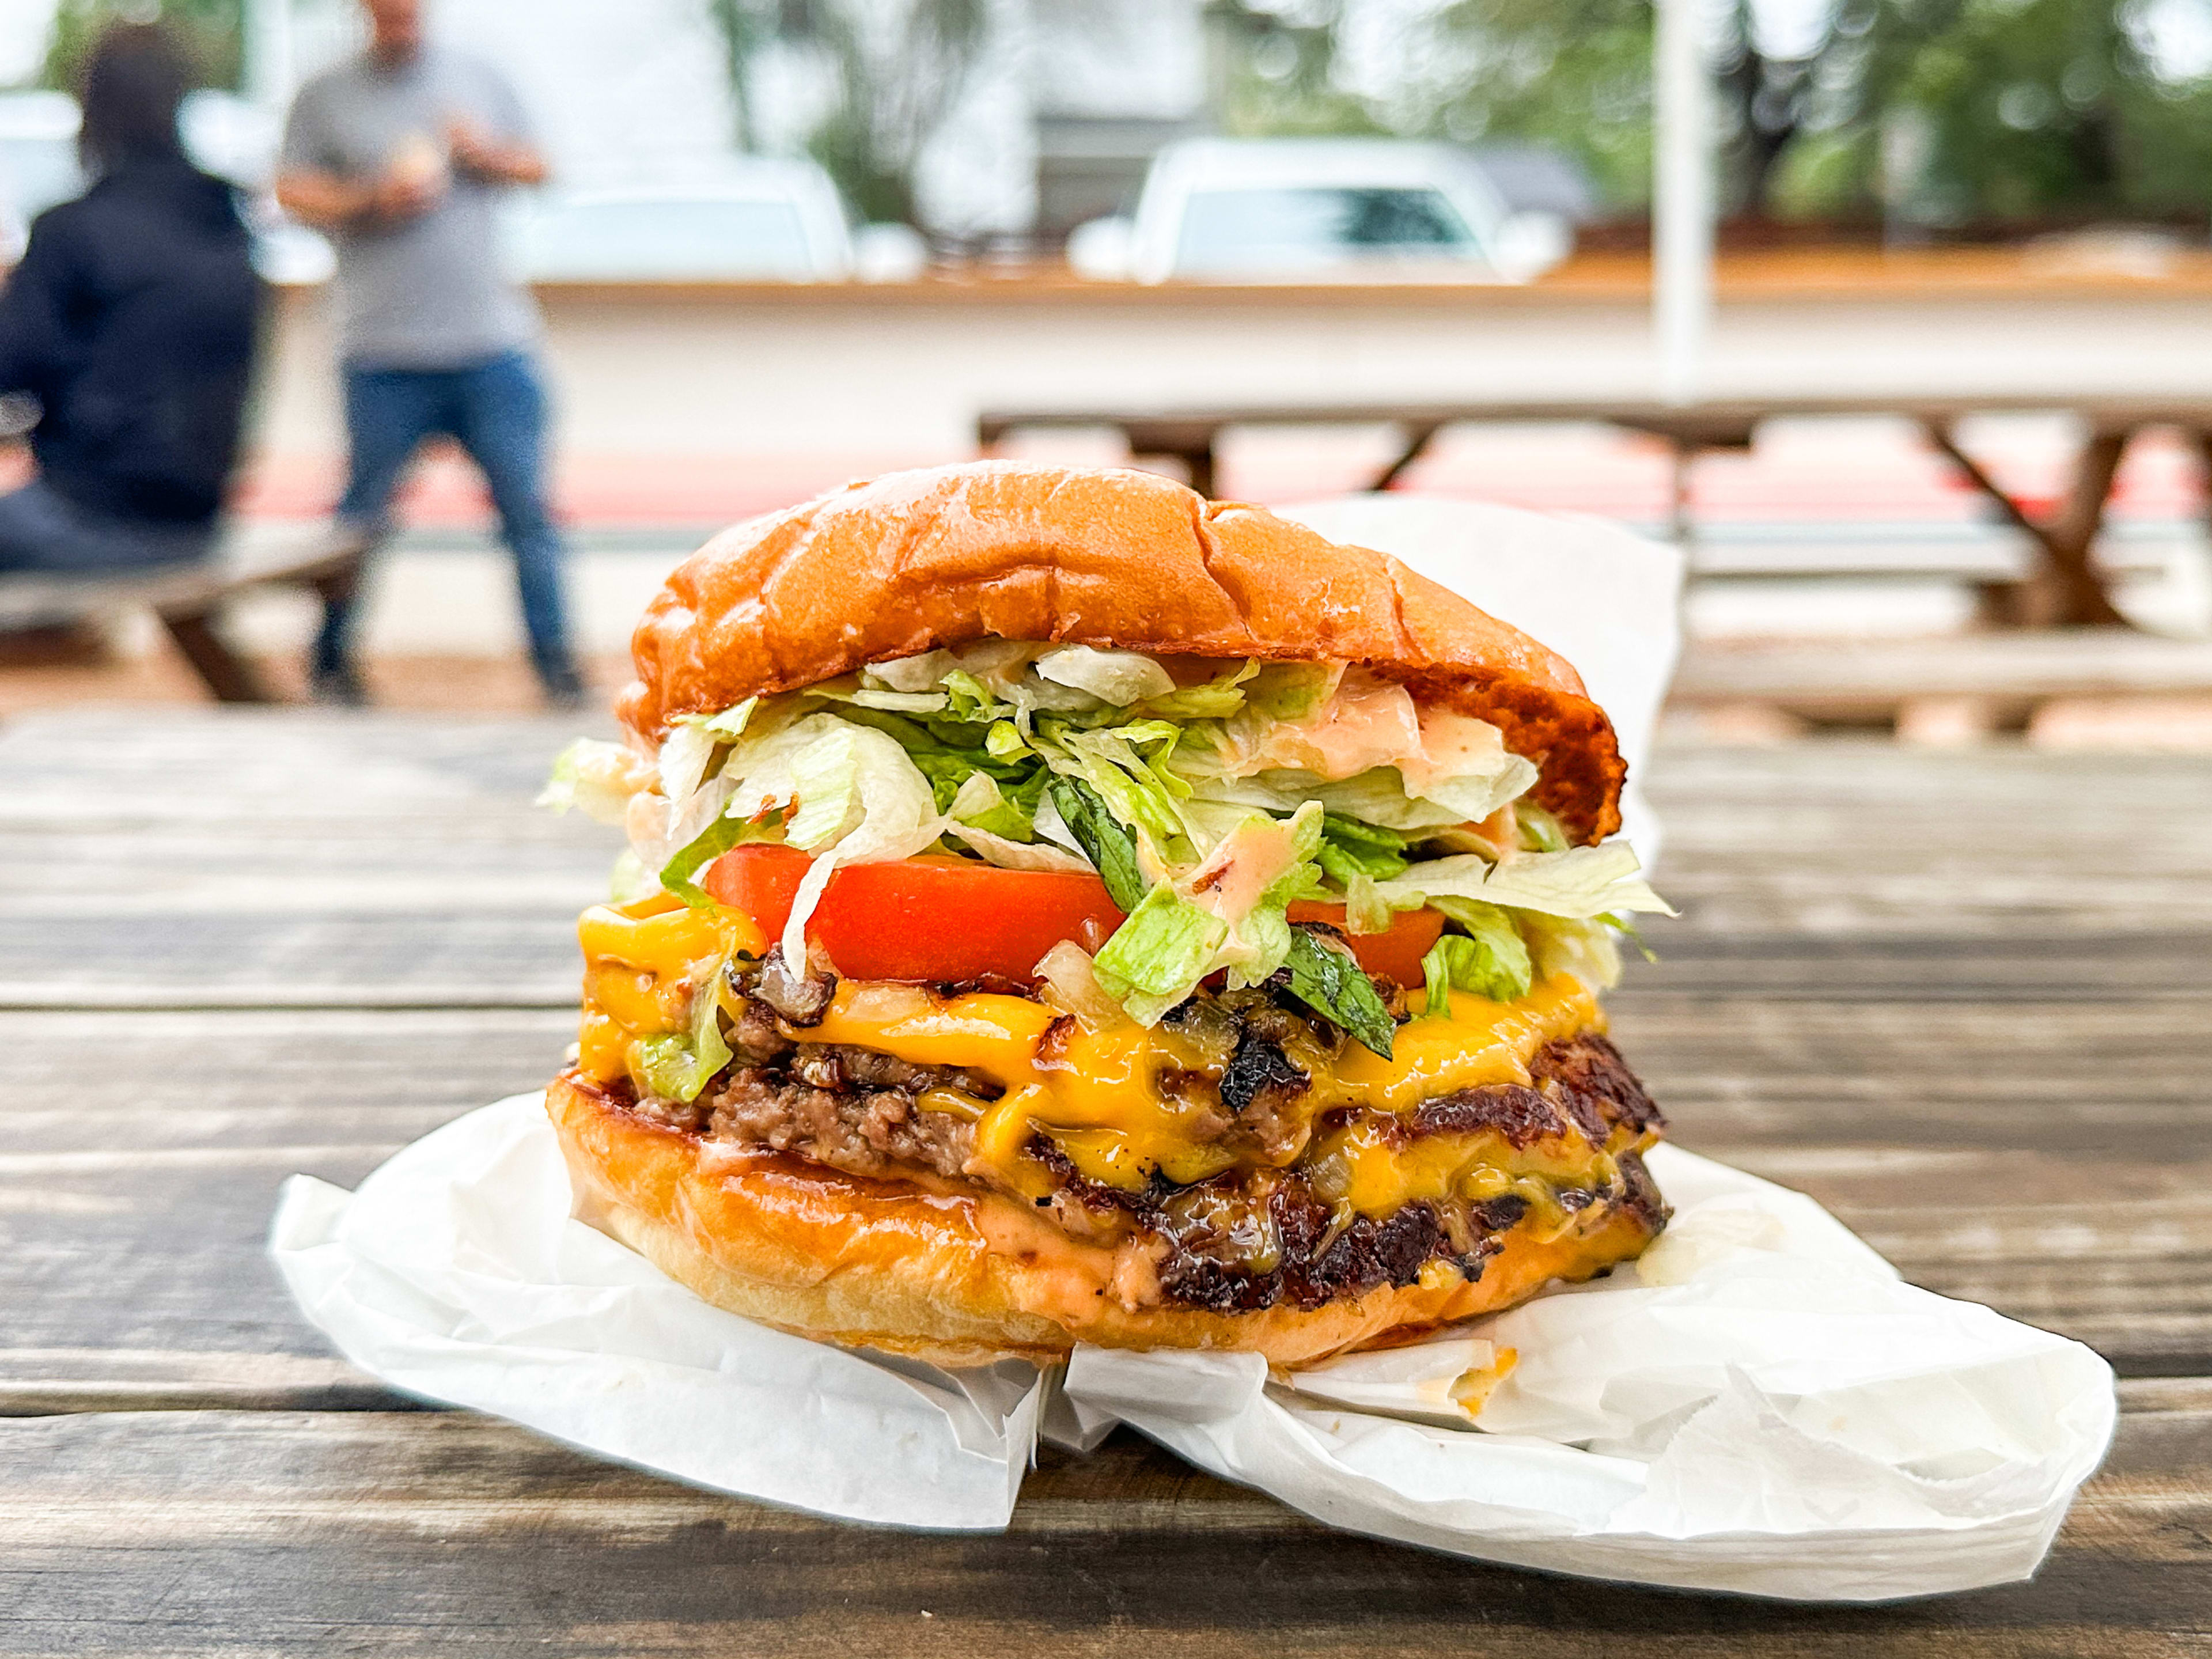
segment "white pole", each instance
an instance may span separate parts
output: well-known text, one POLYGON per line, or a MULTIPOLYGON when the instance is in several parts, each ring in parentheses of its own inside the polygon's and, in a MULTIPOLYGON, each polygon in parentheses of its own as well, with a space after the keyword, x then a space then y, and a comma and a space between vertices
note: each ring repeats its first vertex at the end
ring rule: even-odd
POLYGON ((1693 402, 1702 389, 1703 362, 1712 312, 1715 201, 1711 88, 1704 56, 1700 12, 1704 0, 1657 0, 1655 52, 1654 313, 1660 398, 1671 404, 1693 402))
POLYGON ((244 0, 245 94, 251 101, 282 118, 294 90, 294 65, 290 0, 244 0))

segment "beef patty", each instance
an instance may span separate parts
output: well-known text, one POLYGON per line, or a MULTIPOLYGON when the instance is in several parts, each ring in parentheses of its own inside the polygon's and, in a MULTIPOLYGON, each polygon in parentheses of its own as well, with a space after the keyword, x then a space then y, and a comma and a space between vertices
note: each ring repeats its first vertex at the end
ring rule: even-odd
MULTIPOLYGON (((1606 1037, 1589 1031, 1545 1046, 1530 1060, 1531 1083, 1486 1085, 1437 1097, 1403 1115, 1336 1111, 1314 1124, 1291 1110, 1307 1082, 1284 1054, 1300 1026, 1333 1051, 1342 1039, 1309 1014, 1259 994, 1200 994, 1169 1018, 1185 1026, 1217 1024, 1227 1060, 1218 1079, 1194 1074, 1162 1078, 1164 1086, 1205 1091, 1200 1131, 1267 1161, 1182 1187, 1157 1175, 1135 1191, 1088 1181, 1048 1137, 1036 1135, 1027 1150, 1048 1176, 1049 1195, 1030 1200, 1073 1237, 1109 1244, 1138 1237, 1152 1248, 1161 1288, 1170 1304, 1226 1311, 1256 1310, 1285 1302, 1307 1309, 1386 1285, 1411 1285, 1431 1261, 1446 1261, 1471 1280, 1530 1215, 1531 1199, 1512 1191, 1479 1200, 1409 1202, 1385 1217, 1357 1214, 1317 1191, 1314 1170, 1285 1160, 1305 1138, 1360 1117, 1370 1132, 1407 1147, 1430 1136, 1495 1133, 1516 1149, 1551 1139, 1601 1148, 1664 1127, 1658 1109, 1606 1037)), ((1002 1092, 992 1080, 954 1068, 918 1065, 867 1048, 807 1041, 804 1031, 756 995, 729 1034, 733 1061, 691 1103, 610 1095, 633 1113, 678 1133, 770 1148, 870 1179, 925 1171, 949 1180, 989 1181, 992 1172, 974 1162, 973 1116, 925 1104, 935 1090, 986 1103, 1002 1092)), ((1667 1213, 1638 1155, 1594 1160, 1601 1184, 1545 1192, 1548 1225, 1626 1210, 1656 1234, 1667 1213)))

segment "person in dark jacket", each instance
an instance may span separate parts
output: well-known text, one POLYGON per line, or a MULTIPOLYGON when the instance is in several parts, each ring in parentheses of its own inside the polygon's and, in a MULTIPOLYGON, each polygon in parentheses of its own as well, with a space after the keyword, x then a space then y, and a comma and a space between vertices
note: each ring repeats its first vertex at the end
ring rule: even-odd
POLYGON ((29 441, 38 474, 28 485, 0 497, 0 570, 95 573, 190 562, 209 554, 237 453, 264 294, 231 186, 193 167, 180 148, 176 113, 192 78, 184 52, 158 23, 111 27, 90 56, 82 92, 81 157, 94 184, 81 197, 39 215, 22 258, 0 293, 0 392, 35 398, 40 413, 29 441))

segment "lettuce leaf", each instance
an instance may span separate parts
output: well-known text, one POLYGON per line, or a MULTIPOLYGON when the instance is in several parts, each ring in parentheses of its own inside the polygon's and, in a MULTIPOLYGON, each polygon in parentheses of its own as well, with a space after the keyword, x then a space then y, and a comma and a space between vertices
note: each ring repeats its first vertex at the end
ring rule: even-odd
POLYGON ((1395 1025, 1370 979, 1350 954, 1326 943, 1308 927, 1294 927, 1285 963, 1293 995, 1336 1024, 1371 1051, 1385 1060, 1392 1058, 1395 1025))
MULTIPOLYGON (((1448 987, 1477 993, 1496 1002, 1508 1002, 1526 995, 1534 980, 1531 954, 1511 915, 1497 906, 1476 901, 1445 897, 1432 901, 1439 910, 1466 930, 1465 936, 1446 933, 1430 951, 1432 957, 1441 952, 1447 973, 1448 987)), ((1439 1003, 1431 1002, 1428 1012, 1445 1015, 1449 1011, 1449 988, 1439 1003)), ((1433 994, 1437 980, 1427 957, 1423 964, 1433 994)))
POLYGON ((1325 813, 1322 822, 1322 838, 1316 857, 1328 877, 1348 888, 1356 874, 1376 882, 1401 875, 1409 866, 1404 854, 1408 842, 1404 835, 1387 828, 1367 824, 1336 813, 1325 813))
POLYGON ((1493 865, 1476 854, 1462 854, 1412 865, 1401 878, 1377 884, 1383 896, 1395 905, 1401 898, 1432 902, 1440 897, 1457 897, 1571 919, 1589 919, 1611 912, 1676 913, 1638 874, 1641 866, 1632 847, 1623 842, 1610 842, 1596 847, 1575 847, 1559 853, 1523 854, 1509 863, 1493 865))
MULTIPOLYGON (((1139 750, 1139 745, 1175 740, 1179 729, 1163 720, 1111 730, 1079 731, 1056 720, 1038 721, 1036 742, 1054 773, 1079 777, 1119 823, 1150 839, 1155 850, 1166 860, 1187 860, 1192 855, 1184 820, 1176 809, 1176 796, 1139 750)), ((1060 802, 1063 817, 1067 814, 1066 802, 1060 802)))
POLYGON ((771 806, 752 819, 732 818, 726 811, 714 819, 659 870, 659 884, 694 909, 709 907, 715 902, 692 879, 697 872, 720 854, 742 843, 783 839, 782 812, 771 806))
POLYGON ((1343 678, 1343 665, 1325 663, 1277 662, 1261 666, 1245 690, 1248 702, 1259 714, 1275 720, 1299 720, 1313 714, 1336 690, 1343 678))
POLYGON ((1126 708, 1152 698, 1172 696, 1176 690, 1175 680, 1158 661, 1139 653, 1103 649, 1084 645, 1066 645, 1043 653, 1032 665, 1036 674, 1046 681, 1087 693, 1109 707, 1126 708))
POLYGON ((683 802, 702 785, 716 750, 725 739, 708 729, 702 720, 677 722, 663 738, 657 758, 661 793, 672 802, 683 802))
POLYGON ((1328 812, 1359 823, 1413 836, 1455 827, 1466 820, 1457 809, 1410 797, 1396 768, 1377 768, 1344 781, 1328 781, 1295 769, 1270 769, 1239 780, 1207 773, 1197 756, 1188 760, 1179 750, 1175 768, 1199 800, 1239 805, 1285 814, 1309 799, 1319 801, 1328 812))
POLYGON ((1312 860, 1322 834, 1322 810, 1310 802, 1286 821, 1255 814, 1224 836, 1198 866, 1174 884, 1186 899, 1223 921, 1228 932, 1206 971, 1228 968, 1233 985, 1248 986, 1262 982, 1284 965, 1293 941, 1286 906, 1318 890, 1322 873, 1312 860))
POLYGON ((1605 921, 1559 918, 1525 910, 1517 914, 1520 925, 1530 948, 1536 974, 1546 978, 1564 973, 1594 990, 1607 989, 1619 983, 1622 963, 1613 928, 1605 921))
POLYGON ((1550 853, 1567 851, 1571 845, 1556 817, 1547 810, 1531 802, 1522 801, 1516 805, 1516 818, 1522 847, 1526 850, 1550 853))
POLYGON ((1261 672, 1261 664, 1249 660, 1203 684, 1179 689, 1146 698, 1143 710, 1149 716, 1181 720, 1219 720, 1233 716, 1245 706, 1247 699, 1244 683, 1261 672))
POLYGON ((1151 889, 1094 958, 1094 969, 1101 984, 1140 1024, 1152 1025, 1168 1010, 1185 1000, 1205 975, 1217 951, 1228 936, 1228 926, 1162 884, 1151 889))
POLYGON ((622 744, 580 738, 569 744, 556 757, 546 783, 534 803, 561 815, 577 808, 598 823, 618 826, 624 823, 630 799, 653 781, 653 768, 622 744))
POLYGON ((638 1044, 639 1070, 642 1079, 657 1095, 684 1102, 692 1101, 732 1057, 720 1029, 720 989, 723 968, 718 963, 694 997, 690 1030, 685 1034, 665 1034, 641 1039, 638 1044))
POLYGON ((898 742, 880 730, 827 713, 809 715, 742 755, 744 768, 726 810, 727 814, 750 819, 775 806, 785 809, 784 840, 816 855, 799 890, 781 940, 787 961, 805 960, 805 926, 835 869, 843 863, 887 861, 911 856, 934 842, 945 828, 930 783, 898 742))
MULTIPOLYGON (((1097 793, 1082 779, 1066 774, 1054 774, 1048 786, 1049 798, 1060 821, 1101 876, 1112 902, 1126 913, 1134 911, 1146 896, 1147 883, 1140 867, 1134 841, 1097 793)), ((1045 829, 1041 817, 1037 823, 1042 833, 1045 829)))

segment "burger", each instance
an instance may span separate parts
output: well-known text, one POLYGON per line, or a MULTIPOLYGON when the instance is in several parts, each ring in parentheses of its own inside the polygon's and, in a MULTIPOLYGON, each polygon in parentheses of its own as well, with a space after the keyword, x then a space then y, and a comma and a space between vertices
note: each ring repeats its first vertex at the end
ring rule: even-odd
POLYGON ((1601 1273, 1646 1248, 1668 1213, 1641 1161, 1662 1120, 1608 1039, 1601 1006, 1632 914, 1665 909, 1615 832, 1625 768, 1610 723, 1559 656, 1389 558, 1141 472, 988 463, 892 475, 726 531, 676 570, 636 628, 622 744, 580 743, 558 764, 548 796, 627 828, 612 900, 582 915, 583 1019, 573 1060, 546 1096, 583 1217, 718 1306, 806 1336, 952 1364, 1063 1358, 1076 1344, 1255 1351, 1281 1366, 1393 1341, 1601 1273))

